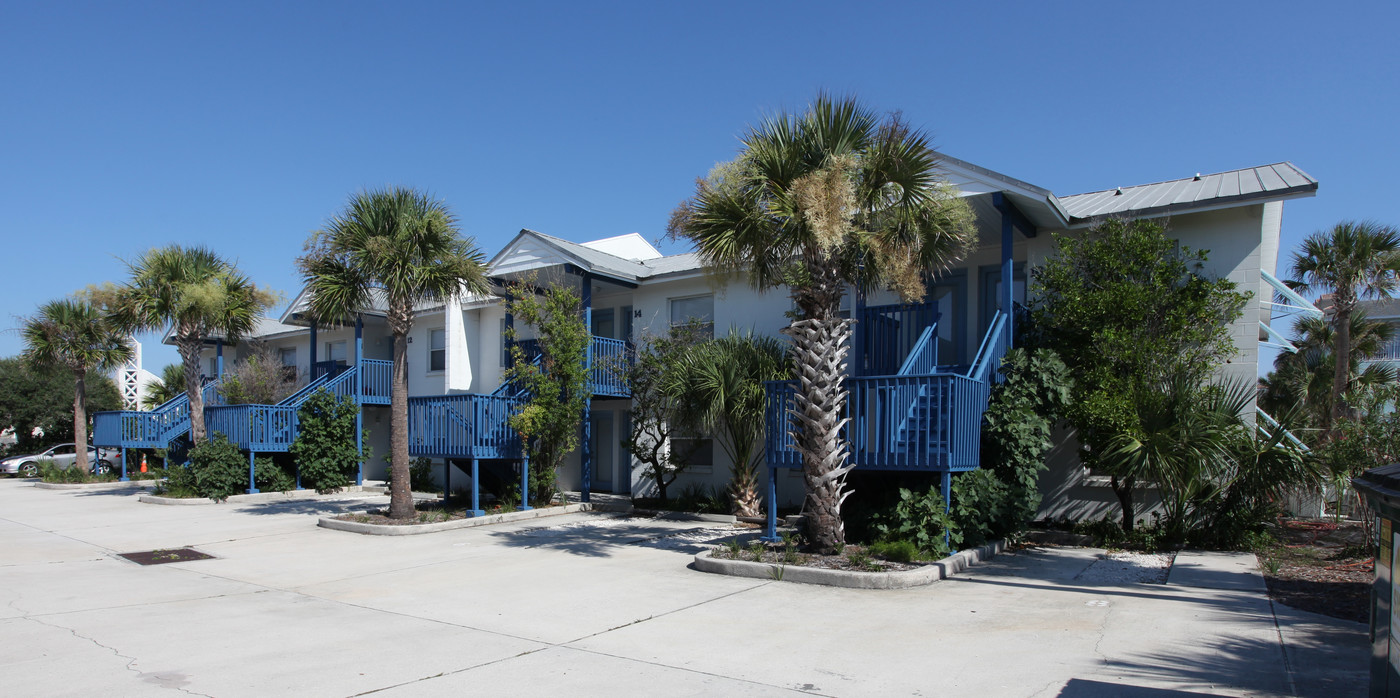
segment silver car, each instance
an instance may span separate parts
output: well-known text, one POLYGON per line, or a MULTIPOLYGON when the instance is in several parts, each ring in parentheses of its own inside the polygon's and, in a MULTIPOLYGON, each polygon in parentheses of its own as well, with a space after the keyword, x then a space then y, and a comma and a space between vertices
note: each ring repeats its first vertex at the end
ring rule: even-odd
MULTIPOLYGON (((39 461, 50 460, 59 468, 65 470, 75 465, 77 460, 77 445, 72 443, 54 445, 39 454, 14 456, 0 461, 0 472, 23 477, 35 477, 38 473, 39 461)), ((120 467, 121 452, 117 449, 97 448, 88 445, 88 461, 93 474, 107 474, 120 467)))

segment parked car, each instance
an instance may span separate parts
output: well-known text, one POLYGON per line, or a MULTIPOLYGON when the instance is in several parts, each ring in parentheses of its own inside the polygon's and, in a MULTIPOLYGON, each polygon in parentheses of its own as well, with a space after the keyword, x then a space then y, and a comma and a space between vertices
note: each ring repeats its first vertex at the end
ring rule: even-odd
MULTIPOLYGON (((0 461, 0 472, 23 477, 33 477, 37 475, 39 461, 50 460, 59 468, 65 470, 77 464, 77 445, 72 443, 54 445, 39 454, 14 456, 0 461)), ((88 445, 88 461, 94 474, 107 474, 120 467, 121 453, 119 449, 97 448, 88 445)))

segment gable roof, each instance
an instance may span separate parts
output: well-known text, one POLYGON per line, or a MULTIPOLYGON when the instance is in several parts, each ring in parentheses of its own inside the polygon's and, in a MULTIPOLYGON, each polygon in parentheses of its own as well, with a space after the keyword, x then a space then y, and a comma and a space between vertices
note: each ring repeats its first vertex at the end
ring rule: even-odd
POLYGON ((1281 163, 1135 186, 1117 188, 1063 197, 1059 199, 1076 224, 1108 216, 1127 214, 1148 217, 1178 212, 1207 210, 1260 200, 1277 200, 1314 195, 1319 183, 1290 162, 1281 163))

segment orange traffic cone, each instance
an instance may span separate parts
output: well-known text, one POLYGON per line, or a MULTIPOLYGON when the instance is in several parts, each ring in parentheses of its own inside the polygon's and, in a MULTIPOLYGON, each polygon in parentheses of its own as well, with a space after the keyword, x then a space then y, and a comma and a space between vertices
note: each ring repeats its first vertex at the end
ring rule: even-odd
POLYGON ((142 454, 140 469, 140 473, 147 473, 147 464, 146 455, 142 454))

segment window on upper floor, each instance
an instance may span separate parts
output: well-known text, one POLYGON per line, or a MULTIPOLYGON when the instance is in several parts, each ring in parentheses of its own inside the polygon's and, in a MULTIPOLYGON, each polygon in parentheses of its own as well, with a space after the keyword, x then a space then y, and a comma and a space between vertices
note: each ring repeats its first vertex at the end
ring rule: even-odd
POLYGON ((279 349, 279 357, 283 375, 291 379, 295 379, 297 375, 297 351, 295 347, 288 347, 279 349))
POLYGON ((445 329, 432 329, 429 333, 429 344, 428 361, 429 371, 444 371, 446 362, 446 338, 445 329))
POLYGON ((688 322, 698 322, 703 329, 703 333, 712 337, 714 333, 714 294, 706 294, 690 297, 676 298, 670 299, 670 321, 672 326, 682 325, 688 322))

